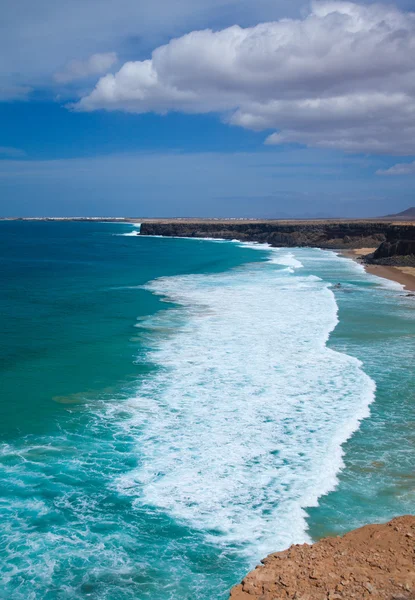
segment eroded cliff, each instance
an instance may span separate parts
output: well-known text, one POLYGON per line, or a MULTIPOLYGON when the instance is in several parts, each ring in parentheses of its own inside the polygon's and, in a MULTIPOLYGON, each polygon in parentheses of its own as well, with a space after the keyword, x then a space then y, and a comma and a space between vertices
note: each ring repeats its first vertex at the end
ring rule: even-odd
POLYGON ((141 227, 141 235, 157 235, 179 237, 205 237, 229 239, 237 239, 243 241, 265 242, 275 247, 315 247, 333 249, 371 247, 378 247, 374 260, 381 261, 392 256, 405 257, 415 255, 415 223, 395 223, 364 221, 344 221, 334 222, 330 221, 310 222, 293 221, 289 222, 275 221, 221 221, 217 220, 207 221, 200 220, 184 221, 152 221, 144 222, 141 227))

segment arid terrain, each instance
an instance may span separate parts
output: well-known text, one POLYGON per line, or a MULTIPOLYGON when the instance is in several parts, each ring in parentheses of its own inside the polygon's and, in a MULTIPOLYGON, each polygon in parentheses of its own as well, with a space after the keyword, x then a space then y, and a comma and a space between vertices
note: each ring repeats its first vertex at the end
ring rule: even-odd
POLYGON ((415 596, 415 565, 414 560, 415 516, 402 516, 384 525, 369 525, 351 532, 342 537, 324 539, 312 545, 296 545, 285 551, 270 555, 238 585, 232 589, 230 600, 367 600, 413 600, 415 596))

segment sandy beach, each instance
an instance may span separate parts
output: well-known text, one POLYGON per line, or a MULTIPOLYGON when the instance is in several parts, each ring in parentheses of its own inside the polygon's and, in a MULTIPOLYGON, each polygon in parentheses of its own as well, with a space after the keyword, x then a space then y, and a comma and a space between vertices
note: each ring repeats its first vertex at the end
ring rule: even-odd
MULTIPOLYGON (((397 267, 381 265, 377 265, 363 264, 367 272, 377 276, 385 278, 399 283, 403 285, 407 291, 415 291, 415 267, 397 267)), ((343 251, 343 254, 348 257, 356 260, 374 252, 377 248, 361 248, 357 249, 354 249, 343 251)))

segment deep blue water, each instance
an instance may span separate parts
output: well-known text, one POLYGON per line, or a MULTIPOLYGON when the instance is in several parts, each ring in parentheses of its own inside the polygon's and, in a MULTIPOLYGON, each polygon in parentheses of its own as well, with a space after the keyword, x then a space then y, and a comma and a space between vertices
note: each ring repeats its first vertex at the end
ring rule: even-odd
POLYGON ((139 237, 131 224, 0 222, 1 311, 0 486, 2 598, 24 599, 226 599, 230 587, 268 552, 329 533, 340 533, 369 521, 381 521, 414 509, 413 463, 415 303, 395 285, 366 274, 358 265, 333 253, 310 249, 274 250, 229 242, 139 237))

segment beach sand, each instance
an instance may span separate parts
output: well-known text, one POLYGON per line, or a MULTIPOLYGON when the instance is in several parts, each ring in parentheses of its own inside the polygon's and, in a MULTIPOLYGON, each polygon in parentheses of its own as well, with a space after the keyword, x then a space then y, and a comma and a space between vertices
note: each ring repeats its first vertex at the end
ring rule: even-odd
MULTIPOLYGON (((415 267, 400 267, 364 264, 364 266, 367 272, 380 277, 397 282, 403 285, 407 291, 415 291, 415 267)), ((375 248, 361 248, 357 249, 353 249, 342 252, 344 255, 355 260, 372 253, 377 249, 375 248)))

